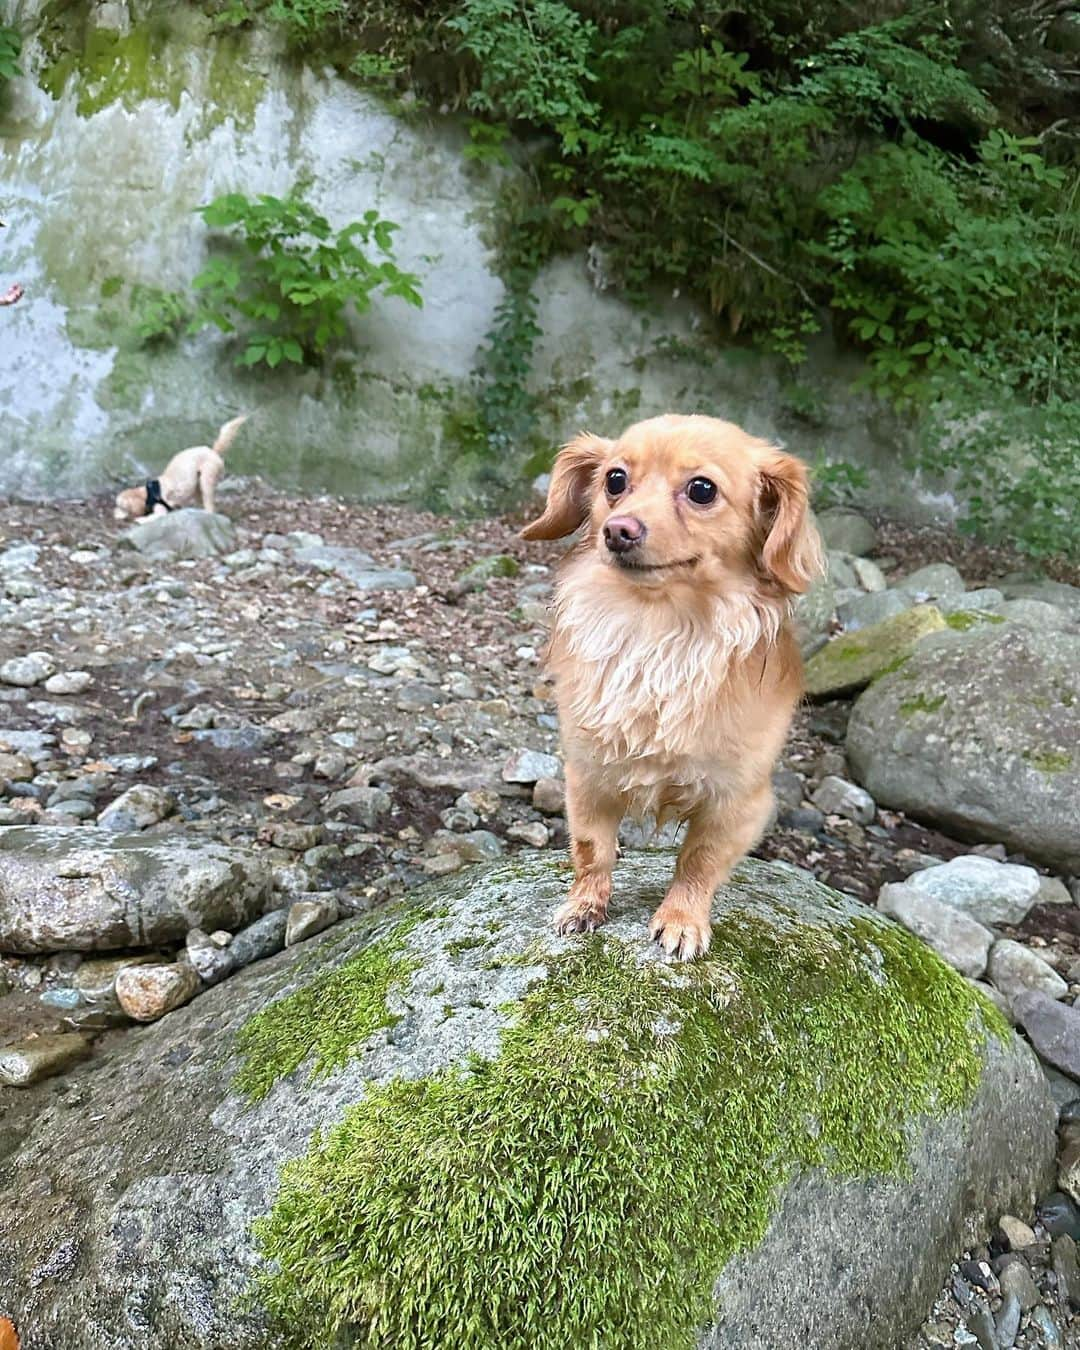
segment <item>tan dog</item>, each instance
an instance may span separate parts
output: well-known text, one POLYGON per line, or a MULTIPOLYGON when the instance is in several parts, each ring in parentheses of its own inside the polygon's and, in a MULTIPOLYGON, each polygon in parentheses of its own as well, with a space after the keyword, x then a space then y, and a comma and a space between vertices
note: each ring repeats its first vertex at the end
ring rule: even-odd
POLYGON ((248 415, 240 415, 222 426, 213 445, 192 447, 179 452, 171 459, 159 479, 150 480, 142 486, 123 490, 116 497, 114 513, 115 520, 140 522, 145 519, 175 509, 192 505, 198 500, 205 511, 215 511, 215 494, 217 485, 224 472, 224 457, 248 415))
POLYGON ((702 416, 664 416, 634 425, 615 442, 584 434, 563 448, 554 464, 545 513, 522 532, 525 539, 556 539, 586 528, 560 566, 548 663, 555 679, 566 765, 568 815, 575 880, 554 921, 560 933, 591 931, 606 919, 619 823, 626 814, 688 823, 671 885, 649 928, 668 954, 688 960, 708 949, 713 893, 764 831, 772 806, 771 773, 801 693, 801 661, 789 624, 790 601, 824 570, 820 542, 808 518, 807 472, 799 461, 729 423, 702 416))

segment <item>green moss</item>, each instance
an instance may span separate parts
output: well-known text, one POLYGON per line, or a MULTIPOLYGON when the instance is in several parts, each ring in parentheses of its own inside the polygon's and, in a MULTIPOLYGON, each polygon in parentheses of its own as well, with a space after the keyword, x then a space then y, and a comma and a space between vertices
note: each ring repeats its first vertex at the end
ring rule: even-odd
POLYGON ((1062 772, 1070 768, 1073 762, 1072 756, 1067 752, 1048 749, 1024 751, 1023 758, 1036 769, 1045 774, 1054 774, 1062 772))
POLYGON ((311 1059, 311 1078, 321 1077, 344 1065, 375 1031, 394 1022, 386 1002, 391 992, 404 985, 419 963, 405 955, 404 938, 425 915, 422 911, 403 920, 388 936, 368 945, 357 956, 312 978, 303 988, 263 1009, 246 1023, 238 1035, 237 1047, 244 1060, 233 1081, 236 1090, 253 1102, 264 1098, 275 1082, 311 1059))
POLYGON ((910 661, 910 653, 897 656, 897 657, 886 665, 872 677, 870 682, 873 684, 889 675, 898 671, 910 661))
POLYGON ((930 714, 941 708, 947 702, 946 695, 940 695, 934 698, 930 698, 920 693, 912 698, 905 700, 899 704, 899 711, 902 716, 909 717, 918 713, 930 714))
POLYGON ((196 10, 155 11, 152 20, 134 24, 127 33, 93 26, 88 20, 85 5, 73 4, 46 34, 47 61, 40 76, 42 87, 58 100, 72 77, 78 79, 77 113, 86 118, 117 102, 132 112, 147 99, 162 99, 177 109, 191 77, 185 53, 211 41, 212 51, 206 96, 200 98, 200 130, 203 135, 231 117, 241 129, 250 129, 266 84, 264 76, 245 65, 246 39, 234 34, 211 37, 211 22, 196 10))
MULTIPOLYGON (((769 923, 749 911, 727 914, 708 957, 687 968, 642 962, 635 946, 599 934, 548 960, 548 975, 515 1006, 497 1055, 421 1079, 371 1083, 362 1100, 283 1172, 274 1208, 254 1229, 266 1266, 255 1291, 277 1327, 276 1345, 309 1348, 342 1345, 517 1350, 617 1346, 622 1350, 689 1350, 711 1313, 713 1280, 729 1258, 761 1241, 781 1182, 799 1168, 820 1166, 844 1176, 902 1173, 907 1165, 908 1121, 952 1112, 969 1101, 977 1085, 986 1031, 1008 1036, 1004 1021, 971 986, 904 930, 868 917, 839 930, 769 923)), ((381 1007, 386 975, 365 982, 349 978, 349 1000, 381 1007)), ((353 1030, 334 1043, 356 1045, 353 1030)))
POLYGON ((81 77, 76 107, 80 116, 88 117, 115 102, 121 102, 129 111, 148 98, 164 99, 177 109, 185 86, 182 72, 166 59, 157 35, 148 25, 137 25, 125 34, 102 28, 88 28, 81 50, 66 50, 43 71, 42 84, 54 98, 58 99, 72 74, 81 77))
POLYGON ((1006 621, 1003 616, 983 611, 955 611, 945 616, 945 622, 949 628, 958 631, 965 632, 981 624, 1002 624, 1006 621))
POLYGON ((453 940, 445 944, 445 950, 452 958, 469 951, 488 945, 484 938, 476 935, 453 940))

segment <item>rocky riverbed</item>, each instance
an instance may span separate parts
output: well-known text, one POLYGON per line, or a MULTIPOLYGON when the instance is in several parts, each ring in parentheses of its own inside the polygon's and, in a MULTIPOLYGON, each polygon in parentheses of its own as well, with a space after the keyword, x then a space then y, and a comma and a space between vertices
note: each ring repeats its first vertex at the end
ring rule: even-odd
MULTIPOLYGON (((334 499, 296 500, 252 482, 221 497, 228 520, 185 511, 119 535, 104 504, 0 504, 0 1084, 4 1096, 120 1052, 130 1038, 250 965, 443 876, 567 843, 554 711, 540 666, 555 551, 519 542, 514 521, 450 521, 395 507, 362 508, 334 499)), ((899 920, 984 991, 1035 1046, 1059 1107, 1059 1181, 1034 1210, 1004 1217, 958 1260, 916 1343, 919 1348, 972 1344, 987 1350, 1080 1345, 1080 1085, 1080 848, 1076 748, 1080 741, 1080 592, 1064 581, 1024 576, 1017 561, 933 534, 917 536, 836 511, 823 517, 832 575, 800 609, 812 699, 803 707, 776 777, 778 819, 757 854, 798 865, 836 889, 899 920)), ((653 842, 625 826, 627 850, 653 842)))

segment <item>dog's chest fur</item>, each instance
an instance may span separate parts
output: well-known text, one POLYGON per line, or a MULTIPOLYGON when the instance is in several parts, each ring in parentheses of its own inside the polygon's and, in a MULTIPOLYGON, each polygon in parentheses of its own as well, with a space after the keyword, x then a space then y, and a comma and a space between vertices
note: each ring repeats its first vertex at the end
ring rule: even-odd
POLYGON ((745 663, 760 643, 774 641, 784 616, 780 608, 763 608, 745 596, 718 599, 693 614, 663 600, 642 605, 632 597, 621 600, 581 584, 559 585, 556 601, 551 655, 566 743, 580 746, 611 788, 628 795, 633 813, 684 815, 702 796, 719 794, 738 785, 737 746, 744 729, 738 725, 740 700, 735 691, 746 683, 745 663))

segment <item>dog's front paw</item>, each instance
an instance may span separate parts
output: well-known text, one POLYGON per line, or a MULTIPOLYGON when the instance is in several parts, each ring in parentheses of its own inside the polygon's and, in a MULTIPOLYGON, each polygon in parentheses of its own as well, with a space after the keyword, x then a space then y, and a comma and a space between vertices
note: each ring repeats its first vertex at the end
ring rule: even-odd
POLYGON ((664 903, 655 913, 650 923, 650 935, 668 955, 679 960, 690 960, 704 954, 708 949, 711 938, 711 928, 708 913, 703 918, 684 906, 664 903))
POLYGON ((584 932, 593 932, 607 920, 607 904, 599 904, 593 899, 571 897, 554 912, 553 924, 557 933, 564 936, 584 932))

